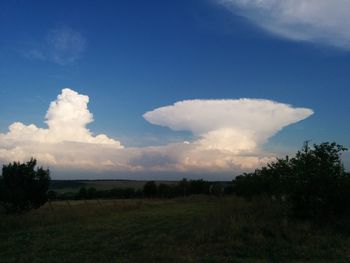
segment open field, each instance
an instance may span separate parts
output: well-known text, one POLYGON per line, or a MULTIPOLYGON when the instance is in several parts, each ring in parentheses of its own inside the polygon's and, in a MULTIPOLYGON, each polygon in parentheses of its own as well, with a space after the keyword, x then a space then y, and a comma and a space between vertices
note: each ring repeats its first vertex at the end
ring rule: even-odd
POLYGON ((221 198, 202 196, 193 197, 164 200, 109 200, 97 202, 97 200, 81 201, 70 201, 70 207, 65 201, 53 202, 53 210, 47 205, 38 210, 22 215, 2 215, 0 222, 0 262, 160 262, 350 262, 350 245, 349 230, 332 228, 321 228, 305 222, 286 222, 280 204, 265 200, 245 201, 236 197, 227 197, 221 198))

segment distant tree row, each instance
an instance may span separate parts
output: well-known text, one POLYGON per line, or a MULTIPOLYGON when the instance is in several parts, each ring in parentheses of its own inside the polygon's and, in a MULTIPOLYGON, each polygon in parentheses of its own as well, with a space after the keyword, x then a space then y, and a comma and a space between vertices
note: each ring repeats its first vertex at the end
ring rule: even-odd
POLYGON ((115 188, 108 190, 98 190, 94 187, 89 187, 81 186, 78 192, 58 192, 51 190, 47 193, 50 200, 77 200, 100 199, 120 199, 139 198, 143 198, 143 193, 142 189, 126 188, 115 188))
POLYGON ((218 196, 220 195, 232 193, 232 184, 225 184, 217 182, 216 183, 203 180, 204 179, 196 180, 191 180, 183 179, 176 183, 162 183, 158 184, 154 181, 147 181, 142 189, 128 188, 115 188, 108 190, 98 190, 93 187, 81 187, 77 193, 70 192, 64 193, 60 193, 53 191, 49 191, 48 195, 50 200, 59 200, 74 199, 78 200, 87 199, 117 199, 140 198, 172 198, 197 194, 214 195, 218 196))
POLYGON ((200 180, 190 180, 184 179, 176 183, 171 183, 167 184, 163 183, 158 184, 153 181, 147 182, 142 189, 126 188, 116 188, 108 190, 98 190, 93 187, 81 187, 77 193, 71 192, 67 192, 63 193, 49 190, 50 180, 50 171, 41 167, 36 168, 37 162, 34 158, 24 163, 16 162, 10 163, 7 165, 3 165, 2 172, 0 179, 0 203, 5 210, 9 213, 18 213, 38 208, 44 204, 49 200, 91 199, 138 198, 172 198, 182 196, 187 196, 195 194, 220 195, 227 193, 232 193, 232 185, 224 185, 221 183, 217 183, 200 180))
POLYGON ((188 180, 185 178, 175 184, 167 184, 161 183, 158 185, 153 181, 149 181, 144 185, 143 192, 145 197, 172 198, 182 196, 186 196, 199 194, 220 196, 224 194, 228 194, 232 193, 232 184, 223 183, 217 182, 212 182, 206 181, 202 179, 196 180, 188 180))
POLYGON ((235 178, 234 182, 234 190, 236 194, 245 197, 249 199, 255 196, 267 195, 275 199, 283 201, 290 208, 289 213, 298 217, 315 219, 324 221, 331 220, 350 212, 350 174, 345 171, 341 158, 341 152, 348 150, 341 145, 327 142, 311 147, 307 141, 299 152, 292 158, 287 157, 279 159, 252 173, 246 173, 235 178))

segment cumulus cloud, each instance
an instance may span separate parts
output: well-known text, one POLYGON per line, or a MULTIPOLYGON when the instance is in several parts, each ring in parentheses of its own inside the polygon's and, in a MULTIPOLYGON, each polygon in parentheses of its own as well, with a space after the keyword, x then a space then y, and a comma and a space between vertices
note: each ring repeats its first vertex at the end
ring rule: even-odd
POLYGON ((23 161, 33 156, 39 160, 41 164, 63 170, 130 172, 225 172, 230 171, 237 173, 258 167, 273 159, 274 155, 261 150, 261 146, 272 136, 281 129, 286 126, 304 119, 312 114, 312 110, 303 108, 294 108, 289 105, 266 100, 247 99, 233 100, 191 100, 178 102, 172 105, 155 109, 144 114, 144 118, 151 123, 168 127, 174 131, 185 130, 192 132, 194 136, 193 141, 182 141, 161 146, 133 147, 126 148, 118 141, 103 134, 94 135, 86 126, 93 121, 93 116, 88 109, 89 97, 68 89, 64 89, 50 105, 45 117, 47 127, 41 128, 33 124, 28 125, 18 122, 11 124, 7 133, 0 134, 0 162, 8 162, 16 160, 23 161))
POLYGON ((41 44, 37 44, 35 48, 29 49, 25 54, 26 57, 43 61, 49 61, 61 65, 70 65, 74 63, 81 58, 86 48, 86 39, 82 35, 82 34, 68 27, 61 27, 54 29, 50 30, 41 44))
POLYGON ((214 0, 228 8, 235 13, 246 17, 257 25, 270 32, 279 36, 298 41, 307 41, 317 43, 321 43, 346 49, 350 49, 350 21, 347 16, 350 12, 350 5, 348 0, 282 0, 214 0))
POLYGON ((95 147, 117 149, 123 148, 120 142, 110 138, 103 134, 94 136, 86 126, 93 121, 93 116, 88 110, 87 105, 89 101, 89 97, 78 93, 70 89, 63 89, 61 93, 56 100, 51 103, 46 115, 46 120, 47 128, 40 128, 33 124, 27 125, 20 122, 16 122, 10 125, 8 133, 0 134, 0 158, 7 161, 18 160, 22 160, 34 156, 49 164, 59 164, 60 162, 56 157, 62 152, 61 160, 66 154, 65 158, 80 159, 71 155, 77 152, 74 147, 83 149, 82 144, 91 148, 95 147))
POLYGON ((45 138, 48 140, 61 141, 67 141, 91 143, 104 144, 110 144, 121 147, 119 142, 109 138, 106 135, 102 134, 96 136, 92 136, 91 132, 85 127, 93 121, 93 115, 88 111, 87 105, 89 101, 89 96, 81 95, 74 91, 69 89, 63 89, 62 92, 55 101, 51 102, 49 109, 46 115, 46 124, 48 125, 49 137, 45 138))

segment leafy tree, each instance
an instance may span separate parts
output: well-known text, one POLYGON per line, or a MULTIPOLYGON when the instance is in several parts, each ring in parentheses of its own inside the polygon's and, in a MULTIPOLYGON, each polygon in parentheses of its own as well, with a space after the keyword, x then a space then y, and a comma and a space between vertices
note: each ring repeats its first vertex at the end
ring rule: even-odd
POLYGON ((2 171, 1 190, 1 200, 3 205, 7 212, 22 212, 38 208, 48 201, 47 193, 50 181, 50 173, 48 169, 44 169, 41 167, 35 169, 37 162, 35 159, 31 158, 28 162, 24 163, 16 162, 10 163, 7 165, 3 165, 2 171))
POLYGON ((222 196, 224 194, 224 190, 223 186, 219 183, 215 183, 211 185, 209 190, 211 195, 220 196, 222 196))
POLYGON ((123 191, 123 198, 131 198, 135 196, 135 189, 130 187, 126 188, 124 188, 123 191))
POLYGON ((146 183, 145 184, 143 188, 144 195, 147 197, 153 197, 157 196, 158 191, 157 184, 153 181, 149 181, 146 183))
POLYGON ((58 196, 58 193, 55 191, 52 190, 48 191, 47 195, 49 200, 56 200, 58 196))
POLYGON ((168 184, 161 183, 160 185, 159 183, 158 189, 158 193, 159 197, 166 198, 170 198, 175 196, 174 190, 174 186, 172 186, 168 184))
POLYGON ((234 181, 234 187, 237 194, 250 198, 255 195, 260 195, 264 194, 276 196, 286 200, 290 206, 292 214, 298 217, 308 218, 326 221, 340 216, 349 211, 348 206, 350 199, 350 174, 345 172, 341 159, 341 152, 348 150, 340 144, 326 142, 319 144, 314 144, 312 149, 307 141, 299 152, 292 158, 287 157, 268 164, 267 166, 257 170, 253 173, 238 176, 234 181))
POLYGON ((79 190, 78 195, 77 193, 77 198, 80 199, 87 199, 88 195, 88 192, 86 188, 85 187, 81 187, 79 190))
POLYGON ((189 192, 192 194, 207 194, 209 193, 210 183, 201 179, 199 180, 190 180, 189 185, 189 192))
POLYGON ((294 214, 298 216, 316 218, 326 220, 338 215, 343 214, 346 210, 350 201, 349 196, 349 176, 345 172, 341 159, 341 152, 348 150, 340 144, 326 142, 319 145, 315 144, 313 149, 309 147, 308 143, 305 143, 301 151, 298 151, 295 157, 290 160, 290 165, 292 172, 285 180, 285 191, 291 201, 294 214))
POLYGON ((110 194, 111 198, 122 198, 123 196, 123 190, 119 188, 114 188, 110 190, 110 194))
POLYGON ((93 187, 89 187, 87 190, 87 196, 85 196, 89 199, 92 199, 97 197, 97 189, 93 187))
POLYGON ((169 186, 163 183, 160 183, 158 187, 158 191, 159 197, 165 198, 163 197, 168 197, 169 193, 169 186))
POLYGON ((190 185, 189 181, 185 178, 182 179, 182 180, 178 182, 177 186, 178 188, 179 194, 185 196, 189 195, 190 185))

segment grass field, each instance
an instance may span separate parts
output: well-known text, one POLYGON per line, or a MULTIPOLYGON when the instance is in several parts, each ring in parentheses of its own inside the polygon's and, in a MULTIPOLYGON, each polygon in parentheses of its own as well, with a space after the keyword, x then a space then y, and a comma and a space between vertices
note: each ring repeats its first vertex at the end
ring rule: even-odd
POLYGON ((305 222, 286 221, 281 206, 268 200, 257 200, 250 202, 234 197, 221 198, 201 196, 169 200, 106 200, 99 203, 95 200, 83 201, 70 201, 70 206, 65 202, 54 202, 52 211, 48 205, 24 215, 2 215, 0 222, 0 262, 149 262, 350 262, 350 239, 347 231, 331 228, 321 228, 305 222))

